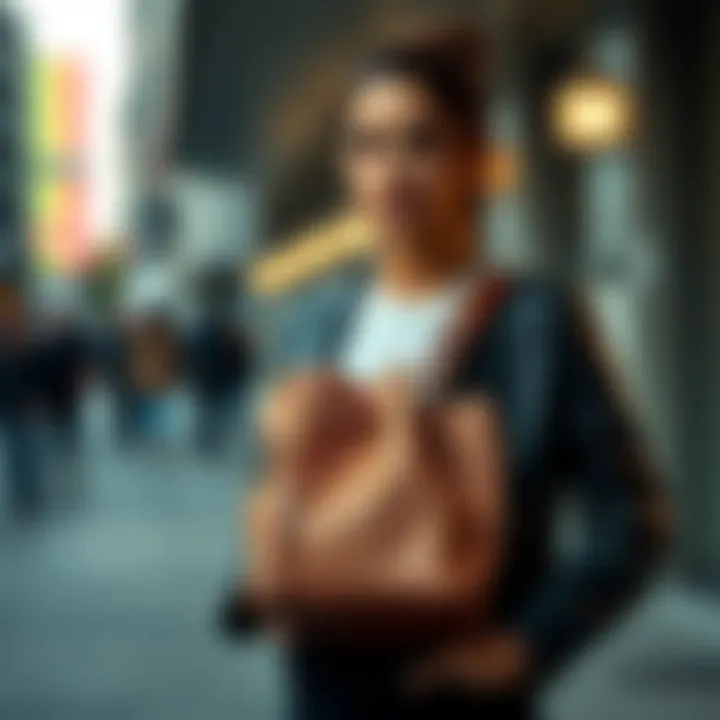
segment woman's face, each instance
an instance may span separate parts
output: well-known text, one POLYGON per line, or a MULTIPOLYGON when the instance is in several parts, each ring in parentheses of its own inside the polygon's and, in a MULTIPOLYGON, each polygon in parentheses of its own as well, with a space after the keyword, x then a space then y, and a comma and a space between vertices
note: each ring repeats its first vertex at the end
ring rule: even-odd
POLYGON ((415 245, 436 240, 468 218, 473 211, 478 178, 477 159, 471 142, 443 106, 421 82, 408 77, 380 77, 366 81, 354 93, 348 106, 346 143, 343 156, 343 169, 348 190, 357 207, 371 222, 382 242, 403 245, 415 245))

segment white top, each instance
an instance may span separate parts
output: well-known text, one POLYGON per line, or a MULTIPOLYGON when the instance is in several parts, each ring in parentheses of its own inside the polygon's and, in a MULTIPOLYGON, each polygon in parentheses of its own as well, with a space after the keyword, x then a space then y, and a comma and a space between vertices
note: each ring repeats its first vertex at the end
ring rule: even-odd
POLYGON ((438 359, 449 330, 465 302, 470 285, 466 278, 426 296, 410 300, 393 297, 379 288, 373 288, 362 301, 341 357, 341 370, 350 378, 361 381, 373 379, 388 373, 400 372, 424 389, 431 380, 434 362, 438 359))

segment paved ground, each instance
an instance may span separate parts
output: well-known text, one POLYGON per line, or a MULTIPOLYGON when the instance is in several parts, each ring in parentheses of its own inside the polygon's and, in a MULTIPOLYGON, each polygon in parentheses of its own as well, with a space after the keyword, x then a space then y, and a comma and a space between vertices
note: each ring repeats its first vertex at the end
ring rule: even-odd
MULTIPOLYGON (((0 518, 0 720, 272 720, 281 714, 283 695, 278 659, 266 644, 239 646, 228 643, 213 629, 213 614, 218 597, 230 578, 235 559, 233 528, 235 505, 242 483, 236 459, 214 464, 199 462, 187 445, 187 420, 180 422, 167 452, 121 454, 109 437, 100 399, 89 406, 84 500, 78 509, 63 509, 56 501, 46 520, 25 528, 0 518)), ((720 603, 691 597, 670 586, 659 590, 615 638, 572 672, 548 694, 548 717, 552 720, 714 720, 720 719, 720 603)), ((179 399, 178 418, 189 417, 179 399)))

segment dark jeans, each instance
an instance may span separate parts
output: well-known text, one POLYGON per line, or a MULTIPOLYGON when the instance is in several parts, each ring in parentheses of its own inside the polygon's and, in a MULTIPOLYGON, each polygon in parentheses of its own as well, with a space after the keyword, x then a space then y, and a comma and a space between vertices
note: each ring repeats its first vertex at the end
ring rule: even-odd
POLYGON ((40 459, 38 451, 37 428, 29 419, 22 417, 5 417, 0 420, 1 428, 4 435, 6 448, 5 469, 10 492, 10 500, 13 510, 19 515, 32 515, 39 511, 42 499, 40 459))
POLYGON ((58 489, 62 488, 63 500, 75 503, 80 499, 83 484, 81 455, 82 437, 81 412, 79 402, 59 403, 49 408, 48 421, 49 419, 51 462, 51 476, 59 482, 58 489))
POLYGON ((127 444, 137 439, 139 422, 138 423, 137 399, 133 391, 125 387, 116 386, 114 389, 114 406, 115 430, 117 438, 121 444, 127 444))
POLYGON ((81 437, 79 402, 73 402, 52 406, 49 410, 49 422, 53 435, 53 444, 64 454, 74 454, 78 451, 81 437))
POLYGON ((222 449, 227 443, 232 420, 237 403, 236 393, 229 391, 226 393, 200 394, 198 398, 197 435, 197 441, 199 449, 204 452, 213 452, 222 449))
POLYGON ((429 697, 412 697, 400 691, 400 666, 379 656, 343 655, 313 650, 298 650, 293 655, 290 668, 292 686, 291 717, 295 720, 474 720, 530 720, 534 717, 531 697, 513 695, 493 697, 454 693, 437 694, 429 697))

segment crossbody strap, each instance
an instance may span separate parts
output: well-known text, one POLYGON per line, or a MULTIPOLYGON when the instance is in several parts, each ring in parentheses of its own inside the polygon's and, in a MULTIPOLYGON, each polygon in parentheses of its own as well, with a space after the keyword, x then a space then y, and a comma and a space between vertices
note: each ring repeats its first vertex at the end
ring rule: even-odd
POLYGON ((462 305, 447 333, 437 363, 432 383, 433 393, 441 393, 448 388, 454 375, 467 355, 486 330, 490 322, 508 297, 511 287, 511 281, 508 277, 499 275, 480 275, 474 281, 466 300, 462 305))

